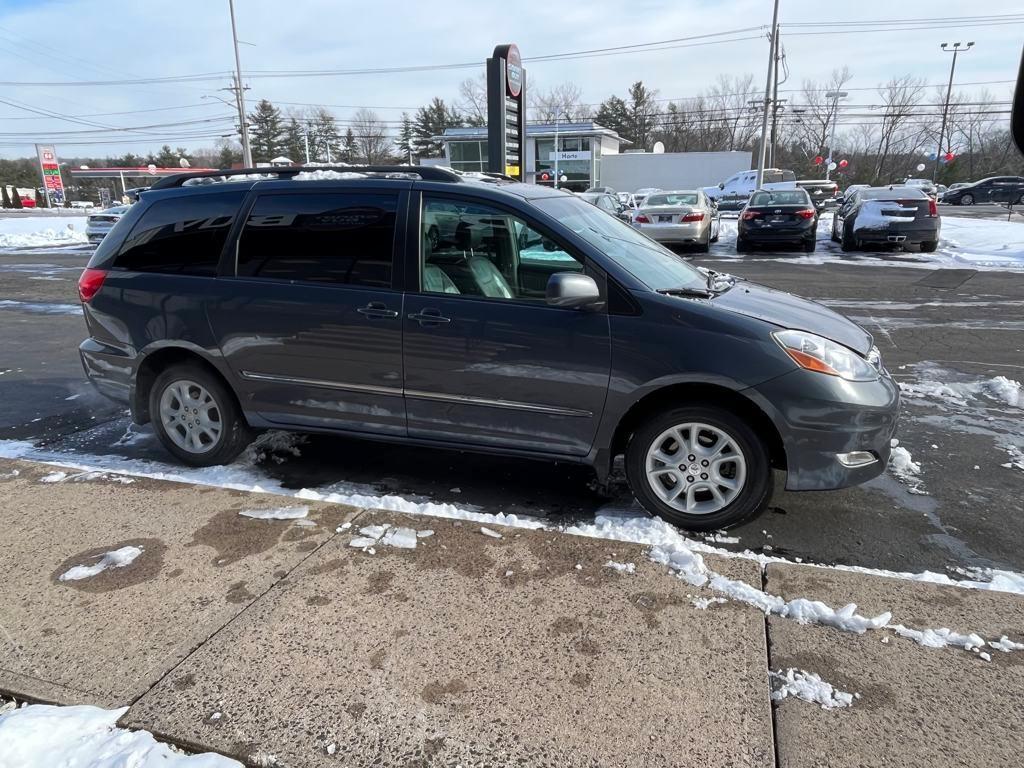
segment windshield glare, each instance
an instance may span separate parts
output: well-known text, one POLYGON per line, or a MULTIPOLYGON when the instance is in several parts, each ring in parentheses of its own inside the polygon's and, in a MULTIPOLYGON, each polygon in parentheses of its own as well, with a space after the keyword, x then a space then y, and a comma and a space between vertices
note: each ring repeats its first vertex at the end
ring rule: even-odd
POLYGON ((645 200, 645 205, 650 206, 696 205, 698 202, 697 194, 686 193, 684 194, 652 194, 645 200))
POLYGON ((707 285, 705 276, 677 255, 621 221, 574 197, 550 197, 531 200, 537 208, 556 219, 598 249, 619 266, 653 290, 684 288, 704 289, 707 285))

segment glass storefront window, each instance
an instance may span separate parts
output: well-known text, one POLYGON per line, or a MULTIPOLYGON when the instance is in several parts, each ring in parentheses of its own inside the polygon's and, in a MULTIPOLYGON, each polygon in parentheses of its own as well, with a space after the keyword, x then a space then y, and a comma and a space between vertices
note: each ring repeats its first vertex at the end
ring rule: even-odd
POLYGON ((451 167, 459 171, 476 172, 482 172, 486 170, 488 156, 486 141, 470 140, 472 141, 457 141, 449 143, 448 150, 451 167))

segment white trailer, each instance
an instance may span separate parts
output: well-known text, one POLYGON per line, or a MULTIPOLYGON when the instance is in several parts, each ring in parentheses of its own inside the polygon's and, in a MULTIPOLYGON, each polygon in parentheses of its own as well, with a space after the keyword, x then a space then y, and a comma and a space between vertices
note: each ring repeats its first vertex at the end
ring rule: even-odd
POLYGON ((713 152, 651 153, 628 152, 619 154, 606 154, 601 158, 600 185, 614 188, 618 192, 633 192, 639 189, 654 187, 666 190, 689 189, 698 189, 711 185, 716 185, 739 171, 750 170, 752 155, 747 151, 713 152))

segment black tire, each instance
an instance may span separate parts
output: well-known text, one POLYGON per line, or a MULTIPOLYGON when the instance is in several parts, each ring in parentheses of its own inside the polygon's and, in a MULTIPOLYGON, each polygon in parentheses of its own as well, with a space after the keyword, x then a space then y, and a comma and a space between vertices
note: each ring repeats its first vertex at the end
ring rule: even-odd
POLYGON ((931 253, 936 251, 937 247, 937 241, 925 241, 920 244, 920 251, 926 253, 931 253))
MULTIPOLYGON (((718 228, 715 232, 714 237, 708 242, 713 243, 718 243, 720 236, 720 219, 718 228)), ((1024 198, 1022 198, 1022 202, 1024 202, 1024 198)))
POLYGON ((1019 198, 1017 202, 1020 205, 1024 206, 1024 194, 1022 194, 1019 198))
POLYGON ((735 244, 735 249, 736 253, 744 253, 748 252, 750 248, 749 245, 745 239, 738 235, 737 236, 735 244))
POLYGON ((973 194, 967 193, 961 196, 959 202, 960 204, 968 206, 974 205, 975 201, 973 194))
POLYGON ((701 253, 708 253, 710 249, 710 245, 711 241, 710 236, 710 228, 708 234, 708 239, 702 243, 698 243, 696 247, 696 252, 701 253))
POLYGON ((637 428, 632 435, 626 448, 625 467, 630 487, 638 500, 650 513, 682 528, 698 531, 715 530, 736 525, 763 511, 771 499, 773 488, 773 476, 766 447, 763 441, 743 418, 725 409, 705 403, 690 405, 655 414, 637 428), (736 443, 746 462, 746 479, 736 498, 720 510, 706 514, 690 514, 672 507, 659 498, 647 479, 646 464, 648 450, 658 437, 673 426, 687 423, 705 424, 720 430, 736 443))
POLYGON ((836 222, 834 218, 830 230, 830 238, 832 242, 839 242, 840 240, 836 233, 836 222))
POLYGON ((231 463, 252 440, 252 432, 242 416, 234 394, 228 389, 219 377, 200 365, 193 363, 184 363, 168 367, 157 376, 149 393, 149 411, 155 433, 165 449, 181 462, 192 466, 203 467, 231 463), (200 452, 182 449, 174 440, 169 433, 160 412, 161 397, 170 385, 183 380, 193 382, 204 388, 213 400, 220 426, 220 433, 216 441, 200 452))
POLYGON ((853 235, 848 226, 844 224, 844 225, 841 237, 841 250, 844 252, 856 251, 860 245, 858 240, 853 235))
POLYGON ((816 239, 812 238, 804 241, 803 244, 803 251, 806 253, 811 253, 815 252, 816 246, 816 239))

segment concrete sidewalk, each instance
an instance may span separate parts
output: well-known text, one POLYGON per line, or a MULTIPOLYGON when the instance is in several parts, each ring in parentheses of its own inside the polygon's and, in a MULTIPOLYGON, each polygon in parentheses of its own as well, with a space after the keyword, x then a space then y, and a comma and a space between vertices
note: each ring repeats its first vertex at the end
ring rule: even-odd
MULTIPOLYGON (((768 766, 870 765, 1011 764, 1024 748, 1019 726, 1024 698, 1024 652, 991 652, 991 663, 963 650, 929 649, 881 630, 860 636, 773 618, 734 601, 698 609, 693 600, 715 594, 688 585, 648 558, 644 547, 553 532, 489 526, 501 539, 486 534, 479 523, 408 516, 167 482, 99 476, 40 483, 55 467, 0 460, 0 520, 6 544, 0 553, 0 691, 48 702, 132 706, 122 722, 188 747, 279 765, 768 766), (850 708, 827 711, 801 700, 770 701, 769 671, 793 667, 815 672, 839 689, 862 694, 850 708), (143 547, 134 563, 79 582, 60 581, 60 574, 126 544, 143 547), (238 515, 244 510, 309 505, 309 520, 255 520, 238 515), (389 544, 388 539, 350 544, 373 526, 408 528, 389 544), (608 567, 609 562, 635 564, 633 573, 608 567)), ((715 571, 775 594, 862 605, 862 614, 893 610, 894 621, 918 628, 942 626, 1024 641, 1024 601, 1016 596, 941 587, 803 566, 760 566, 747 560, 706 558, 715 571)))

